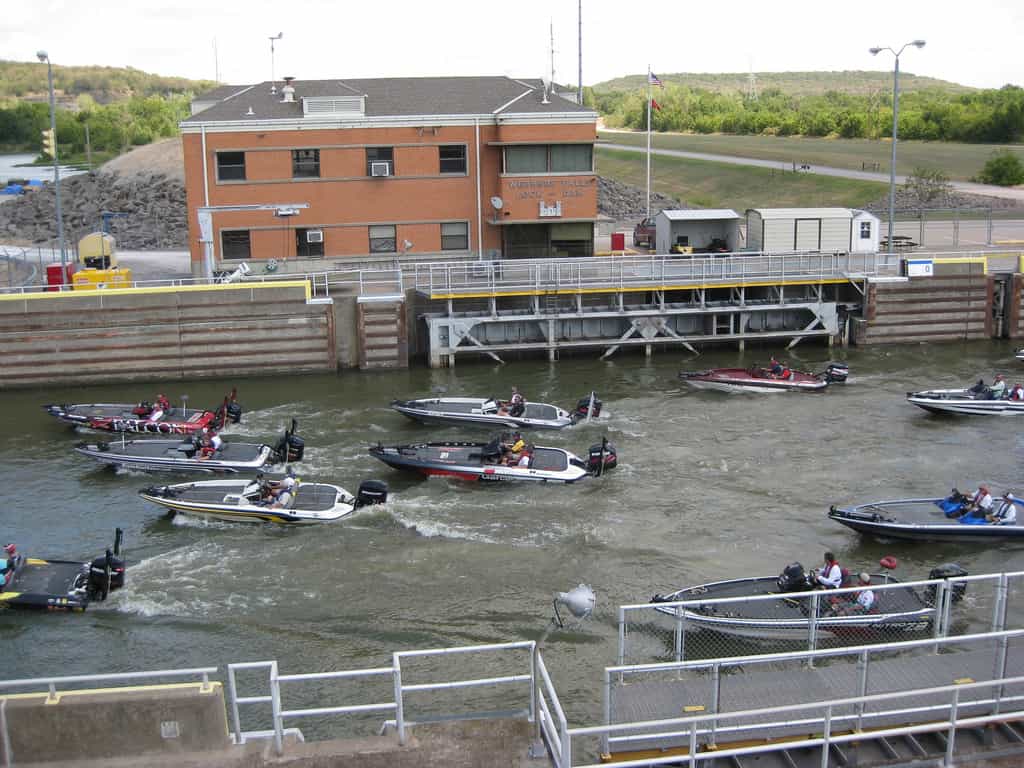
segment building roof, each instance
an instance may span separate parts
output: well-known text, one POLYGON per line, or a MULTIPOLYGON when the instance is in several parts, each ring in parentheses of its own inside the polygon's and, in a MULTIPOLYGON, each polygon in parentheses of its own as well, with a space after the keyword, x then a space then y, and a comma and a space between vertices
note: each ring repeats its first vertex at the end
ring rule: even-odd
POLYGON ((232 95, 249 87, 248 85, 221 85, 194 97, 193 101, 219 101, 232 95))
POLYGON ((364 96, 364 118, 455 115, 466 116, 509 114, 557 114, 596 115, 593 109, 579 105, 559 95, 545 94, 541 80, 522 80, 501 76, 449 77, 301 80, 291 81, 295 91, 293 102, 282 102, 282 82, 273 83, 276 91, 272 93, 270 81, 242 88, 226 86, 203 95, 199 100, 208 101, 213 94, 225 93, 213 106, 183 121, 189 123, 247 120, 299 119, 304 117, 302 99, 364 96))
POLYGON ((752 211, 758 213, 763 220, 772 219, 807 219, 830 218, 853 219, 853 212, 847 208, 753 208, 747 210, 748 213, 752 211))
POLYGON ((716 220, 726 220, 739 219, 740 217, 733 209, 677 209, 675 210, 663 210, 662 213, 669 219, 673 221, 693 221, 716 220))

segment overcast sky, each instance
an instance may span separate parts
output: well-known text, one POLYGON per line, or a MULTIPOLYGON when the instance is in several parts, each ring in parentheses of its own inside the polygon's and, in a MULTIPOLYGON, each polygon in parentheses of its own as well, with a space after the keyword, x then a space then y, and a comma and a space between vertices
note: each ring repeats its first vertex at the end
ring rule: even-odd
MULTIPOLYGON (((131 66, 148 72, 247 84, 271 78, 270 35, 284 34, 275 44, 274 74, 301 78, 506 74, 534 78, 550 73, 551 27, 554 31, 555 79, 566 84, 577 82, 577 0, 517 0, 507 3, 470 0, 352 2, 345 0, 94 0, 7 0, 0 30, 0 58, 29 61, 40 48, 48 51, 54 64, 131 66)), ((583 0, 583 82, 588 85, 623 75, 644 73, 649 65, 655 73, 892 69, 892 56, 868 54, 869 46, 898 46, 917 37, 928 41, 924 50, 909 49, 901 59, 901 70, 980 87, 1024 84, 1024 58, 1018 49, 1024 36, 1024 3, 1019 0, 978 0, 968 3, 945 0, 864 0, 844 3, 801 0, 698 2, 694 0, 654 0, 633 3, 608 0, 583 0)))

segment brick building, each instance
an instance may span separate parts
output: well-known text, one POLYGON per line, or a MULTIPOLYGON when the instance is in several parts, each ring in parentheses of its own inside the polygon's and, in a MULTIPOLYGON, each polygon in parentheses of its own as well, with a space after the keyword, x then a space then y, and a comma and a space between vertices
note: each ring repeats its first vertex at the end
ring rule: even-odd
POLYGON ((598 188, 592 163, 597 113, 550 92, 541 82, 494 76, 297 81, 219 88, 193 102, 193 115, 181 124, 185 166, 193 274, 203 274, 204 252, 197 209, 210 208, 212 268, 221 269, 246 261, 258 271, 276 268, 281 271, 338 269, 366 263, 455 258, 514 258, 592 255, 598 188), (270 206, 295 204, 295 210, 217 210, 229 206, 270 206))

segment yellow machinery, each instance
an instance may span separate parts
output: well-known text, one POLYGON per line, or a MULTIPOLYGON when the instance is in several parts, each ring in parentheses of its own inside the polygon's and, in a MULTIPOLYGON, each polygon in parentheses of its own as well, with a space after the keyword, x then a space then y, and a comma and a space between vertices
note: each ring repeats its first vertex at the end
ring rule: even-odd
POLYGON ((72 282, 75 290, 95 290, 99 288, 120 288, 129 287, 132 283, 131 268, 118 268, 115 238, 107 231, 89 233, 79 241, 78 249, 81 266, 73 275, 72 282))

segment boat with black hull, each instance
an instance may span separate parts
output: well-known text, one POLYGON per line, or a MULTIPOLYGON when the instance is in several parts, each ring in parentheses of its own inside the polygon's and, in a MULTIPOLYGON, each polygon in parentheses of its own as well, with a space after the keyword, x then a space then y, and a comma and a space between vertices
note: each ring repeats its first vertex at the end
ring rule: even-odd
POLYGON ((796 391, 821 391, 826 389, 829 384, 845 382, 848 376, 848 367, 843 363, 831 362, 821 373, 812 373, 790 370, 780 374, 773 373, 770 369, 755 365, 748 368, 718 368, 701 371, 683 371, 679 373, 679 378, 695 388, 732 392, 751 392, 766 393, 796 391))
POLYGON ((980 391, 976 387, 956 389, 936 389, 907 393, 907 401, 931 413, 940 414, 1014 416, 1024 414, 1024 400, 1017 400, 998 398, 991 398, 986 389, 980 391))
POLYGON ((125 586, 125 562, 121 555, 123 536, 121 529, 116 529, 113 549, 88 562, 41 559, 16 554, 10 544, 4 566, 6 572, 0 576, 0 608, 43 610, 54 612, 83 612, 90 603, 105 600, 111 592, 125 586))
MULTIPOLYGON (((832 594, 830 590, 812 590, 810 577, 799 563, 792 563, 779 576, 741 578, 690 586, 665 595, 654 595, 651 603, 666 603, 734 598, 728 602, 715 602, 685 606, 658 606, 656 610, 670 616, 685 619, 687 630, 702 629, 752 639, 802 640, 808 638, 812 596, 817 595, 818 607, 815 624, 818 635, 859 639, 925 631, 930 627, 935 613, 935 590, 933 586, 911 586, 874 590, 875 604, 870 610, 861 612, 849 610, 856 597, 855 593, 832 594), (785 599, 755 599, 772 594, 786 595, 785 599)), ((953 563, 932 569, 929 579, 966 577, 966 571, 953 563)), ((870 576, 874 586, 900 582, 887 572, 870 576)), ((953 601, 962 599, 965 589, 965 582, 953 582, 953 601)), ((843 587, 854 586, 844 579, 843 587)), ((883 566, 893 559, 883 558, 883 566)))
POLYGON ((110 432, 131 432, 143 434, 166 435, 178 434, 189 435, 201 432, 204 428, 220 430, 231 423, 240 423, 242 410, 236 399, 236 393, 233 389, 219 407, 213 410, 188 409, 184 403, 181 408, 172 407, 166 398, 160 395, 154 403, 144 401, 137 404, 49 404, 42 406, 48 413, 63 422, 79 428, 110 432))
POLYGON ((553 405, 535 402, 525 402, 521 411, 509 403, 495 398, 440 397, 392 401, 391 408, 413 420, 429 424, 479 425, 500 429, 561 429, 601 415, 603 402, 593 392, 580 399, 572 413, 553 405))
POLYGON ((413 471, 428 476, 444 476, 473 481, 521 481, 573 483, 590 476, 599 475, 617 465, 617 456, 614 447, 605 440, 591 447, 588 458, 584 460, 565 449, 539 446, 525 446, 515 451, 516 443, 506 435, 486 443, 478 442, 437 442, 390 446, 377 445, 368 449, 371 455, 396 469, 413 471))
POLYGON ((384 503, 387 499, 387 485, 379 481, 364 481, 355 496, 335 484, 295 482, 293 486, 294 490, 286 502, 274 501, 271 497, 271 488, 282 481, 258 476, 256 479, 228 478, 145 488, 138 492, 141 497, 166 509, 172 516, 180 514, 231 522, 275 523, 293 525, 306 525, 336 522, 349 516, 359 507, 371 504, 384 503))
MULTIPOLYGON (((862 534, 884 539, 930 542, 991 542, 1013 540, 1024 541, 1024 526, 1016 525, 1016 514, 1011 523, 989 522, 985 517, 972 514, 958 514, 969 500, 955 493, 946 498, 917 498, 879 501, 843 508, 832 506, 828 513, 828 518, 862 534)), ((1024 515, 1024 501, 1017 499, 1002 499, 996 504, 1011 503, 1024 515)))
POLYGON ((237 442, 226 440, 217 448, 203 446, 197 436, 183 440, 141 439, 123 439, 79 444, 74 450, 105 465, 147 471, 222 473, 255 472, 269 465, 302 461, 304 454, 304 441, 296 432, 296 423, 293 419, 291 427, 275 445, 237 442))

